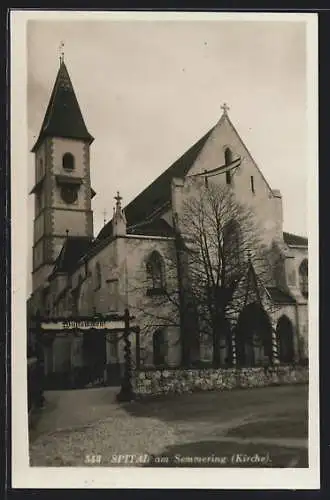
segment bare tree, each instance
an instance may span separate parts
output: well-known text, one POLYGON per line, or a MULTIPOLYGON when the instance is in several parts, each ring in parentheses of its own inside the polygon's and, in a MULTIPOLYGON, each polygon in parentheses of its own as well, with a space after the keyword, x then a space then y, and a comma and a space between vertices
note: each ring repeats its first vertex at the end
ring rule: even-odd
MULTIPOLYGON (((166 282, 160 280, 157 287, 148 274, 147 265, 142 267, 130 283, 130 295, 139 297, 133 308, 142 325, 141 333, 146 338, 152 339, 150 333, 161 327, 180 326, 181 361, 183 366, 189 366, 194 361, 199 360, 201 336, 208 336, 212 339, 213 349, 213 364, 217 367, 220 363, 220 336, 226 336, 231 345, 231 325, 235 322, 243 308, 246 295, 246 281, 249 265, 253 267, 256 284, 262 291, 266 290, 272 279, 271 267, 275 262, 269 258, 269 251, 262 243, 261 235, 252 211, 238 202, 229 186, 221 186, 210 183, 206 186, 195 181, 194 188, 184 200, 179 214, 173 214, 175 237, 169 244, 167 253, 163 256, 163 276, 166 276, 166 282)), ((263 306, 269 314, 274 306, 270 299, 263 306)))
MULTIPOLYGON (((213 362, 217 367, 220 363, 220 335, 226 336, 230 345, 231 328, 228 319, 235 320, 244 307, 244 303, 246 296, 246 289, 243 283, 247 273, 249 265, 253 267, 256 283, 259 288, 265 290, 271 279, 271 275, 267 249, 262 243, 262 239, 252 211, 238 202, 232 190, 226 185, 220 186, 208 182, 208 186, 200 186, 184 201, 182 211, 178 219, 178 227, 186 244, 185 252, 187 263, 185 267, 189 284, 189 291, 197 310, 199 329, 201 334, 211 335, 213 347, 213 362)), ((272 301, 267 301, 266 307, 272 307, 272 301)))

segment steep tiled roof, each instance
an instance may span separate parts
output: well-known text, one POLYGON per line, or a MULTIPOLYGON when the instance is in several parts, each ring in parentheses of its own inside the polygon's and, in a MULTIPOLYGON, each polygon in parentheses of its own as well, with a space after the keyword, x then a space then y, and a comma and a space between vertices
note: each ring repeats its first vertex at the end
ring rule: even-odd
POLYGON ((303 246, 308 246, 308 239, 305 237, 299 236, 291 233, 285 232, 284 231, 283 236, 284 240, 287 245, 289 245, 296 246, 294 245, 303 246))
MULTIPOLYGON (((153 220, 149 222, 144 222, 140 224, 127 228, 127 234, 130 235, 157 236, 174 237, 174 231, 171 225, 167 223, 163 218, 159 218, 153 220)), ((95 249, 99 243, 107 238, 113 237, 113 231, 112 220, 107 223, 107 235, 99 237, 94 241, 95 249)))
MULTIPOLYGON (((170 201, 171 193, 171 182, 173 178, 183 178, 189 171, 213 129, 213 127, 174 163, 132 201, 125 207, 125 214, 129 227, 146 220, 150 215, 170 201)), ((103 227, 96 239, 103 239, 111 235, 111 221, 103 227)))
POLYGON ((276 287, 267 287, 267 291, 268 291, 273 301, 278 304, 295 304, 295 300, 292 296, 287 293, 283 292, 283 291, 276 287))
POLYGON ((32 152, 36 151, 41 141, 48 136, 68 138, 84 140, 90 143, 94 140, 88 131, 85 124, 67 69, 63 61, 60 66, 54 86, 38 138, 32 149, 32 152))
POLYGON ((154 220, 150 222, 139 225, 132 228, 128 228, 127 233, 130 234, 142 235, 151 236, 166 236, 164 237, 174 236, 174 229, 163 219, 159 218, 154 220))
POLYGON ((81 257, 83 257, 91 246, 92 244, 92 238, 88 237, 69 236, 66 240, 58 257, 55 263, 54 267, 53 274, 57 272, 70 272, 81 257))

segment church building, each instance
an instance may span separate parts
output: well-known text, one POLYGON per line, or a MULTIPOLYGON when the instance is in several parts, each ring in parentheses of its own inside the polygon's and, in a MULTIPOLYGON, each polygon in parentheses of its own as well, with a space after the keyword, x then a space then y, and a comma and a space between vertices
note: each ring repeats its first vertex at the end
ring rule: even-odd
MULTIPOLYGON (((252 255, 246 255, 246 273, 241 284, 251 291, 254 287, 263 305, 268 303, 269 349, 249 331, 249 320, 243 309, 247 307, 253 310, 255 298, 247 299, 230 324, 230 341, 219 342, 219 366, 253 366, 262 363, 266 353, 273 363, 292 363, 306 361, 308 357, 308 243, 307 238, 283 231, 282 194, 269 185, 230 119, 226 104, 218 122, 185 153, 125 207, 119 193, 114 193, 113 216, 95 236, 93 226, 92 198, 97 195, 92 187, 93 167, 90 162, 90 151, 94 140, 82 115, 66 65, 62 59, 39 135, 32 149, 35 157, 35 184, 31 192, 35 199, 33 246, 32 292, 28 302, 28 316, 39 314, 45 318, 103 318, 111 314, 122 314, 127 307, 140 328, 139 338, 132 333, 132 359, 141 367, 174 367, 182 365, 182 340, 189 337, 191 314, 184 306, 189 285, 189 263, 185 257, 185 248, 189 248, 189 237, 180 227, 183 203, 187 194, 212 186, 230 190, 240 202, 253 212, 260 228, 264 247, 277 254, 281 272, 273 273, 265 283, 259 285, 252 255), (171 299, 177 290, 178 306, 171 299)), ((97 379, 116 384, 122 372, 124 359, 123 341, 120 335, 78 329, 70 332, 59 331, 44 343, 44 370, 51 387, 82 386, 97 379)), ((193 343, 191 361, 197 363, 212 362, 212 342, 197 334, 198 342, 193 343)))

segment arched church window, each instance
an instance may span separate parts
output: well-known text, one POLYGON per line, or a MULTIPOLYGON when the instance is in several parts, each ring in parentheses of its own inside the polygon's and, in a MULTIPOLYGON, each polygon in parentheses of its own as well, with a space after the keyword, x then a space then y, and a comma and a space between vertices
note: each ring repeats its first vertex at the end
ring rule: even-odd
POLYGON ((309 260, 305 259, 301 262, 299 269, 299 282, 300 288, 302 295, 306 298, 308 298, 308 261, 309 260))
POLYGON ((99 262, 97 262, 96 265, 96 289, 97 289, 101 288, 102 282, 102 278, 101 267, 99 262))
MULTIPOLYGON (((231 149, 228 147, 227 146, 224 152, 225 160, 225 165, 227 166, 231 164, 233 160, 232 157, 233 157, 231 149)), ((231 172, 232 171, 228 170, 226 172, 226 184, 229 185, 231 184, 232 177, 231 176, 231 172)))
POLYGON ((224 154, 225 156, 225 164, 228 165, 232 163, 232 157, 233 157, 231 149, 228 146, 225 150, 224 154))
POLYGON ((162 329, 158 329, 153 335, 153 362, 154 366, 160 366, 165 364, 166 363, 167 353, 167 347, 165 331, 162 329))
POLYGON ((232 220, 225 225, 223 232, 223 242, 224 252, 226 263, 230 268, 234 268, 240 265, 240 226, 236 221, 232 220))
POLYGON ((148 290, 147 291, 148 295, 155 295, 163 293, 165 288, 164 271, 164 265, 163 260, 161 256, 157 251, 153 251, 149 257, 147 261, 146 268, 147 276, 148 290))
POLYGON ((254 195, 255 193, 254 177, 253 176, 250 177, 251 191, 254 195))
POLYGON ((253 366, 262 364, 266 362, 271 363, 273 358, 272 331, 272 327, 270 319, 268 315, 261 305, 257 301, 244 306, 239 316, 235 333, 236 345, 236 356, 237 364, 241 366, 253 366))
POLYGON ((291 363, 294 358, 293 331, 293 327, 291 321, 285 314, 279 318, 276 329, 276 333, 278 350, 278 357, 280 362, 285 363, 291 363))
POLYGON ((64 169, 67 170, 73 170, 74 168, 74 156, 70 153, 65 153, 62 158, 62 164, 64 169))

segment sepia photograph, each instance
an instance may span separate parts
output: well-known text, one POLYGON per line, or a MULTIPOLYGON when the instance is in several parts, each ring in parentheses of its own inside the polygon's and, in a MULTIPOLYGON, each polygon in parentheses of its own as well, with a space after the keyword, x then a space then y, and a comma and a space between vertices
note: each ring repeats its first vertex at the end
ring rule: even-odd
POLYGON ((318 398, 317 207, 317 16, 313 14, 140 13, 46 12, 16 12, 12 19, 12 182, 13 224, 13 465, 20 485, 49 481, 50 488, 62 475, 87 487, 101 481, 109 487, 139 487, 139 481, 158 487, 265 487, 272 478, 273 488, 318 484, 318 398))

